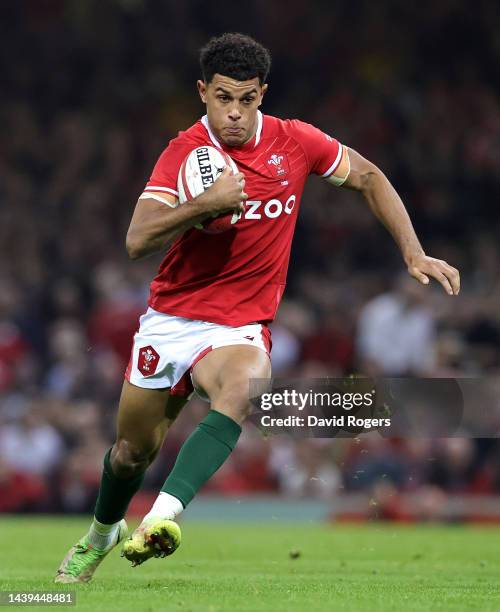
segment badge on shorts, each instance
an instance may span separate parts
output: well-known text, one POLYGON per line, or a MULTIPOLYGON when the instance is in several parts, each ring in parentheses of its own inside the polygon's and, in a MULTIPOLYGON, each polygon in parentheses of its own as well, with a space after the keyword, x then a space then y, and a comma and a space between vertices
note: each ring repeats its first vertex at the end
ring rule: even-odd
POLYGON ((139 349, 138 369, 144 376, 148 376, 153 375, 156 371, 159 361, 160 357, 156 350, 150 345, 148 345, 139 349))

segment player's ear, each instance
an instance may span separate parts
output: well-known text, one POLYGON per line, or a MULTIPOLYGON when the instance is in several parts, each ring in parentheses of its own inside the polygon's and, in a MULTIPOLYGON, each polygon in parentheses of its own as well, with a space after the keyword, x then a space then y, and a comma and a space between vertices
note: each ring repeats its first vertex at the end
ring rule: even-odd
POLYGON ((202 80, 198 80, 197 82, 197 86, 200 97, 202 102, 206 104, 207 100, 206 101, 207 89, 207 84, 202 80))
POLYGON ((262 100, 264 95, 266 92, 268 88, 268 84, 263 84, 261 88, 260 98, 259 107, 262 103, 262 100))

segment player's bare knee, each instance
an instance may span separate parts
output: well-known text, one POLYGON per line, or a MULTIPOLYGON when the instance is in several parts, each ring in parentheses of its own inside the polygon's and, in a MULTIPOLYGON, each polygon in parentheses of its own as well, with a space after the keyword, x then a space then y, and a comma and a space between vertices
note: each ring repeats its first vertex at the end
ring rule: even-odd
POLYGON ((252 405, 249 398, 249 384, 247 379, 243 381, 234 381, 223 386, 216 399, 212 403, 212 408, 229 416, 238 422, 244 421, 252 412, 252 405))
POLYGON ((118 478, 127 479, 138 475, 144 472, 148 467, 152 461, 151 455, 154 450, 141 448, 124 439, 119 439, 113 447, 111 455, 111 465, 114 473, 118 478))
POLYGON ((235 420, 240 423, 247 419, 250 415, 252 411, 252 406, 247 396, 247 398, 236 406, 237 413, 237 417, 235 420))

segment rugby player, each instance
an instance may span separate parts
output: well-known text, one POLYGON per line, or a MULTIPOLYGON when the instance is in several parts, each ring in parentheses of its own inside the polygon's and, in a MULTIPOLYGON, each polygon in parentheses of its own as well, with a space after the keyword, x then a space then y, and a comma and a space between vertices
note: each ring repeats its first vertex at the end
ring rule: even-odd
POLYGON ((169 248, 152 284, 148 310, 140 319, 118 409, 116 442, 104 457, 104 468, 93 521, 88 532, 69 551, 58 570, 56 582, 87 582, 101 561, 128 534, 124 517, 130 501, 141 485, 145 472, 161 448, 167 432, 194 389, 210 398, 210 411, 182 446, 175 464, 150 512, 123 546, 123 555, 135 565, 156 556, 171 555, 180 544, 181 532, 174 519, 231 454, 240 436, 242 423, 252 409, 249 400, 249 379, 271 377, 269 323, 273 320, 284 290, 292 240, 306 178, 313 173, 335 186, 360 191, 375 215, 389 230, 400 249, 409 274, 425 285, 434 277, 449 295, 459 294, 459 272, 445 262, 425 255, 400 197, 378 167, 321 130, 299 120, 282 120, 259 111, 266 91, 271 56, 263 46, 246 35, 231 33, 212 39, 200 52, 202 79, 196 83, 207 114, 169 143, 160 157, 134 211, 126 239, 127 254, 134 260, 169 248), (184 205, 178 206, 177 179, 181 163, 192 149, 208 144, 228 152, 241 172, 234 174, 227 168, 207 191, 184 205), (194 227, 221 212, 243 212, 241 219, 229 230, 214 236, 194 227))

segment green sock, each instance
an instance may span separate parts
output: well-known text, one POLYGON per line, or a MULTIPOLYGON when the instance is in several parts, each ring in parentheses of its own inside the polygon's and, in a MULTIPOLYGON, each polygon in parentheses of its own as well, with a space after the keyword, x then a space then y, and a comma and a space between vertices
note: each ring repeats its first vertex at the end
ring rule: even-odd
POLYGON ((186 507, 198 490, 202 487, 227 459, 234 448, 241 433, 241 427, 232 419, 219 412, 211 410, 185 442, 180 451, 173 469, 161 490, 174 496, 186 507))
POLYGON ((139 489, 144 478, 144 473, 140 474, 129 479, 123 479, 117 478, 113 472, 110 459, 111 448, 109 449, 104 458, 104 466, 99 493, 96 504, 95 511, 95 517, 100 523, 107 524, 115 523, 124 518, 126 512, 131 499, 139 489))

